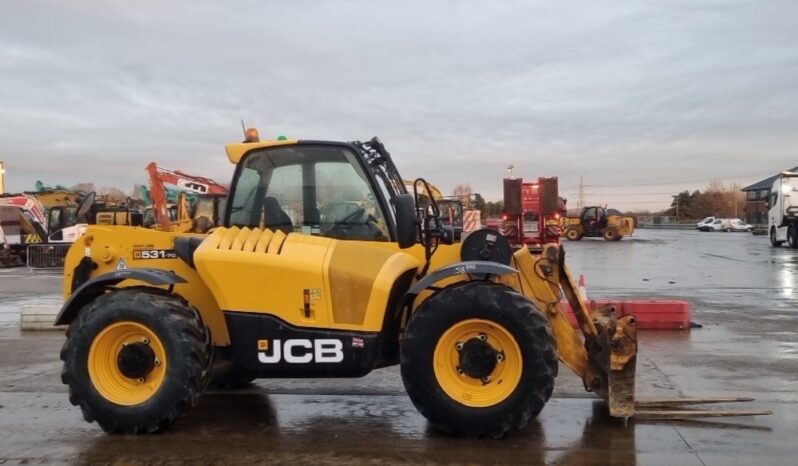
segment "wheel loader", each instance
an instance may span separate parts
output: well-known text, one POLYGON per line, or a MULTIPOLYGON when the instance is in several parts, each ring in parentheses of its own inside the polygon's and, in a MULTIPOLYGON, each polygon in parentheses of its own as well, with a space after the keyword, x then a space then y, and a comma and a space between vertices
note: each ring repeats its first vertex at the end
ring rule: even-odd
POLYGON ((514 249, 494 230, 472 232, 464 243, 452 244, 452 232, 442 227, 436 203, 417 209, 419 193, 431 188, 420 178, 409 193, 387 150, 376 137, 366 142, 333 142, 277 139, 260 141, 255 130, 248 130, 244 142, 226 145, 227 158, 236 166, 223 224, 208 234, 177 233, 137 227, 92 225, 67 253, 64 280, 65 302, 55 323, 69 325, 60 357, 63 361, 62 380, 69 388, 69 398, 88 422, 95 421, 107 432, 150 433, 166 429, 195 406, 208 385, 233 386, 259 378, 302 377, 361 377, 380 367, 398 365, 411 402, 439 430, 474 437, 497 437, 522 428, 543 409, 553 392, 560 361, 583 379, 585 388, 606 400, 611 416, 626 417, 641 414, 633 393, 637 342, 634 316, 617 317, 612 306, 589 310, 581 301, 560 245, 514 249), (574 308, 580 329, 572 330, 560 301, 564 296, 574 308))

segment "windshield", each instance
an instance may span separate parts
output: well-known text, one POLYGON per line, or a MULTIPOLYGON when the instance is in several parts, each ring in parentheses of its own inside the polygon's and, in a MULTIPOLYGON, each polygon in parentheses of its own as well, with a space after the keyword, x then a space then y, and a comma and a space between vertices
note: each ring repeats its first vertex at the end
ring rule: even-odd
POLYGON ((232 195, 232 205, 228 224, 241 227, 262 228, 345 239, 389 241, 389 230, 380 201, 356 153, 348 146, 327 144, 300 144, 261 149, 249 153, 242 163, 232 195))

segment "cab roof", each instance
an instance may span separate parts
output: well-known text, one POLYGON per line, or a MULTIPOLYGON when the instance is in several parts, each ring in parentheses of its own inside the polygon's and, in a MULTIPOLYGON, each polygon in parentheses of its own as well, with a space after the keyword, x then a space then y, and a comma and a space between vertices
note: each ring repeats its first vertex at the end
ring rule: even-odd
POLYGON ((225 146, 226 151, 229 161, 234 164, 238 164, 246 153, 254 149, 276 146, 297 144, 300 141, 296 139, 285 139, 283 140, 266 140, 255 142, 232 143, 225 146))

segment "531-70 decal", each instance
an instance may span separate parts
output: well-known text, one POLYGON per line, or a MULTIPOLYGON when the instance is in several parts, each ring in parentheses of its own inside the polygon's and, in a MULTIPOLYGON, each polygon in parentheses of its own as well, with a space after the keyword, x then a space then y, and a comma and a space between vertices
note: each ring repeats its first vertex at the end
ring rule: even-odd
POLYGON ((174 250, 168 249, 138 249, 133 251, 133 260, 167 259, 176 259, 177 256, 174 250))

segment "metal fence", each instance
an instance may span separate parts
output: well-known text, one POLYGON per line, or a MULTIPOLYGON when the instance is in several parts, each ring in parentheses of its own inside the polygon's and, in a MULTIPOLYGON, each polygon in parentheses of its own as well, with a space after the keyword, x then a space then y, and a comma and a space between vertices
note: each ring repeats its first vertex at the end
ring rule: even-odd
POLYGON ((27 267, 32 270, 36 270, 59 269, 64 267, 65 258, 71 244, 34 244, 28 246, 26 255, 27 267))

